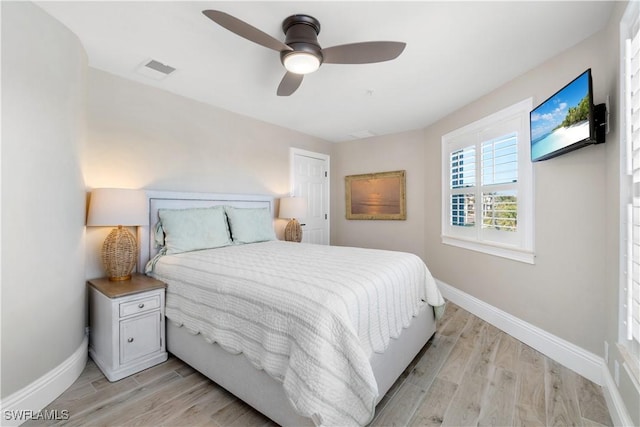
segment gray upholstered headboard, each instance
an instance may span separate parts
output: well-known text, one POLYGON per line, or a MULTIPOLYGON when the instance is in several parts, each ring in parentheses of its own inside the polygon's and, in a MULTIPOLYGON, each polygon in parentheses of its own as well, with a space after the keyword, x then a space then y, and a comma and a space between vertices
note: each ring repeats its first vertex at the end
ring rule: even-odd
POLYGON ((208 193, 177 192, 146 190, 149 212, 149 225, 138 227, 138 239, 139 247, 137 271, 142 273, 148 260, 157 254, 159 248, 156 248, 153 231, 158 220, 158 209, 182 209, 200 207, 208 207, 220 205, 249 208, 268 208, 275 218, 274 196, 265 195, 228 194, 208 193))

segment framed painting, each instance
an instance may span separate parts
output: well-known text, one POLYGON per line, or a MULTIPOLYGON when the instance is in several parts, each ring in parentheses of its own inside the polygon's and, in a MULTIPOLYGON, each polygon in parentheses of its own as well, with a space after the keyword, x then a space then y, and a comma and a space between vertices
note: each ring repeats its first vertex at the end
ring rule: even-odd
POLYGON ((359 220, 406 220, 405 179, 405 170, 366 174, 345 176, 346 219, 359 220))

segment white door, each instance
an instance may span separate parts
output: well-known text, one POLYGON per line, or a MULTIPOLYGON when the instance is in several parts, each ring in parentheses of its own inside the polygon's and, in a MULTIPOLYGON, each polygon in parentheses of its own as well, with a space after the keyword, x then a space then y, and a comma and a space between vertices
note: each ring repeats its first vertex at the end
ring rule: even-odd
POLYGON ((292 196, 307 198, 307 217, 299 219, 303 230, 303 242, 329 245, 329 155, 311 152, 291 147, 291 172, 292 196))

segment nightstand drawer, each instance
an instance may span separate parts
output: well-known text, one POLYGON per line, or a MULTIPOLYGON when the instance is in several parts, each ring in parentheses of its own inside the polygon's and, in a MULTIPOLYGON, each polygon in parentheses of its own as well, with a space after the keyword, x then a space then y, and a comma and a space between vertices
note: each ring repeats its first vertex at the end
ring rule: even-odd
POLYGON ((122 303, 119 306, 119 313, 120 317, 124 317, 135 314, 142 313, 152 310, 160 308, 160 295, 155 295, 150 297, 122 303))
POLYGON ((161 325, 159 312, 155 312, 134 317, 120 322, 120 363, 124 364, 141 357, 161 350, 161 325))

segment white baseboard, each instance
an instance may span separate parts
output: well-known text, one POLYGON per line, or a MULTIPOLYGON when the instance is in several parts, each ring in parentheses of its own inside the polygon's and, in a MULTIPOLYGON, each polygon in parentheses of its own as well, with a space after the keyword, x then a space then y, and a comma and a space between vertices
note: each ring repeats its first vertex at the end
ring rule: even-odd
POLYGON ((0 425, 5 426, 17 426, 28 420, 30 416, 47 415, 38 413, 54 400, 76 381, 86 366, 88 354, 88 339, 86 335, 79 347, 62 363, 55 368, 22 389, 12 394, 0 401, 1 414, 0 425))
POLYGON ((557 362, 599 385, 603 386, 603 371, 604 359, 584 349, 520 319, 437 279, 439 288, 443 296, 447 299, 547 356, 557 362))
POLYGON ((614 426, 633 426, 633 423, 615 383, 615 382, 607 366, 603 362, 603 392, 612 420, 614 426))

